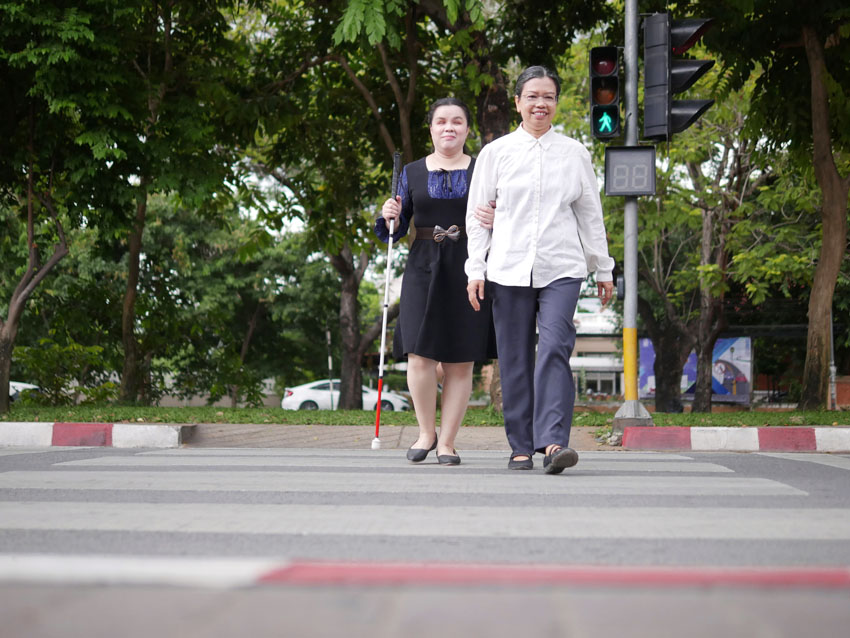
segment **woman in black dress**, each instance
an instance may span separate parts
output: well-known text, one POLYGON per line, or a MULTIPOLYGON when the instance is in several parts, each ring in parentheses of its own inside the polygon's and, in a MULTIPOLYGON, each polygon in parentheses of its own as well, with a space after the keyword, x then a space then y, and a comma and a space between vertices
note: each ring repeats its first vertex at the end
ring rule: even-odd
MULTIPOLYGON (((399 316, 395 333, 393 353, 396 358, 408 357, 407 378, 419 425, 419 437, 406 454, 411 462, 423 461, 430 451, 436 448, 438 463, 455 466, 461 462, 453 445, 464 416, 472 389, 473 363, 496 356, 489 304, 480 312, 473 312, 467 300, 464 266, 467 255, 467 241, 464 227, 468 188, 475 160, 463 151, 469 130, 470 112, 463 102, 454 98, 443 98, 435 102, 429 111, 428 122, 435 152, 405 166, 400 176, 398 196, 385 201, 375 227, 376 233, 382 241, 387 241, 390 220, 396 219, 394 242, 404 236, 414 220, 416 236, 410 250, 402 284, 399 316), (436 430, 437 368, 441 362, 443 371, 442 409, 439 439, 436 430)), ((493 209, 479 206, 478 221, 486 228, 492 227, 493 209)))

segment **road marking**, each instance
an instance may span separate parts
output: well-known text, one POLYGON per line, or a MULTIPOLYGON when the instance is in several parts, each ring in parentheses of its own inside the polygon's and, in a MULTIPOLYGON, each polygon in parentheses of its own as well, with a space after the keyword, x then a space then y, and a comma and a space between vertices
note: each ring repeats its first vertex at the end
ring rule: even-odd
POLYGON ((813 463, 845 470, 850 470, 850 457, 820 454, 806 453, 761 453, 760 455, 783 459, 813 463))
MULTIPOLYGON (((104 457, 58 462, 55 466, 76 467, 200 467, 272 467, 293 468, 320 467, 315 459, 280 457, 171 457, 142 455, 130 457, 104 457)), ((581 461, 572 473, 621 471, 632 472, 718 473, 733 473, 733 470, 719 464, 694 461, 683 461, 622 460, 612 461, 591 459, 581 461)), ((423 470, 443 471, 447 468, 439 467, 433 456, 430 460, 420 464, 412 464, 397 458, 390 459, 344 458, 335 459, 330 465, 331 469, 346 468, 395 468, 399 472, 420 474, 423 470)), ((487 469, 507 470, 502 462, 473 461, 467 458, 461 466, 451 470, 466 472, 487 469)))
POLYGON ((423 564, 294 562, 264 576, 261 581, 266 584, 383 586, 392 585, 452 585, 456 586, 479 585, 537 586, 542 585, 583 586, 709 587, 714 586, 755 587, 785 587, 850 588, 850 567, 822 568, 748 568, 597 566, 468 564, 464 565, 431 563, 423 564))
POLYGON ((620 508, 574 507, 567 500, 563 505, 524 509, 519 516, 517 507, 337 505, 270 505, 170 503, 0 502, 0 530, 71 530, 184 533, 265 534, 379 535, 393 537, 433 537, 649 539, 656 540, 686 539, 846 541, 850 538, 850 511, 843 509, 811 508, 722 508, 626 507, 620 508))
POLYGON ((526 494, 561 495, 655 495, 806 496, 806 492, 775 480, 732 476, 669 476, 626 475, 616 476, 575 474, 556 478, 540 474, 488 476, 486 481, 467 481, 447 468, 441 468, 423 480, 423 473, 335 472, 274 472, 246 471, 242 472, 192 471, 171 472, 119 471, 14 471, 0 473, 0 489, 127 490, 214 492, 263 492, 312 493, 316 492, 406 494, 416 493, 489 494, 521 495, 526 494))
MULTIPOLYGON (((9 456, 28 454, 42 454, 56 452, 57 450, 53 448, 46 448, 42 447, 40 448, 10 448, 0 449, 0 457, 9 456)), ((74 450, 87 450, 93 448, 79 447, 78 448, 74 448, 74 450)))
POLYGON ((41 554, 0 555, 0 583, 113 586, 118 585, 151 585, 215 589, 250 587, 254 585, 369 586, 461 586, 480 585, 520 587, 527 586, 722 587, 793 588, 850 589, 850 567, 755 568, 719 567, 675 567, 552 565, 404 563, 287 561, 279 559, 252 559, 166 558, 154 556, 69 555, 41 554))
POLYGON ((191 587, 216 588, 231 588, 251 585, 274 569, 284 569, 286 565, 279 560, 265 559, 199 559, 167 558, 151 556, 141 557, 86 555, 22 554, 14 555, 0 555, 0 582, 33 582, 51 584, 123 585, 162 584, 191 587))
MULTIPOLYGON (((403 449, 385 449, 374 451, 366 450, 275 448, 197 448, 186 447, 182 448, 150 450, 136 453, 137 456, 155 456, 172 457, 195 456, 257 456, 270 457, 281 456, 297 458, 307 457, 313 459, 336 458, 353 458, 373 460, 385 458, 406 463, 403 449)), ((692 456, 652 451, 581 451, 580 462, 590 459, 602 459, 614 462, 641 459, 660 461, 693 461, 692 456)), ((465 450, 458 448, 463 457, 502 460, 507 460, 509 454, 504 451, 480 450, 465 450)), ((538 460, 543 458, 538 455, 538 460)))

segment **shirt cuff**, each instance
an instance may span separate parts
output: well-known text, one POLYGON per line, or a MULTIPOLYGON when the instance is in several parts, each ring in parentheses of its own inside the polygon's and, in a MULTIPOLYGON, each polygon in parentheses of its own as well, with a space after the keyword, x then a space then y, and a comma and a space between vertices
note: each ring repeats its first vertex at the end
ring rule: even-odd
MULTIPOLYGON (((389 232, 384 219, 382 216, 375 219, 374 232, 379 240, 384 243, 388 243, 389 239, 389 232)), ((394 244, 405 234, 406 230, 401 228, 399 223, 393 235, 394 244)))

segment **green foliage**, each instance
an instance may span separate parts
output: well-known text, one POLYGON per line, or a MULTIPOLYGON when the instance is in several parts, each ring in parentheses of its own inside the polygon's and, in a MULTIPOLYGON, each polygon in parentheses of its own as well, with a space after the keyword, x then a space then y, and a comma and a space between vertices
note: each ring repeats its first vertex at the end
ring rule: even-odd
POLYGON ((369 45, 375 45, 387 37, 394 48, 400 44, 400 37, 398 31, 392 27, 388 29, 387 18, 401 16, 405 13, 404 0, 351 0, 343 13, 342 19, 334 33, 334 44, 338 45, 345 41, 354 42, 362 32, 365 33, 369 45))
MULTIPOLYGON (((60 344, 50 338, 42 338, 36 346, 16 348, 14 354, 17 363, 20 367, 22 376, 40 387, 41 392, 37 400, 50 405, 64 405, 72 403, 77 395, 77 386, 84 383, 91 376, 91 370, 102 367, 102 348, 98 346, 83 346, 77 343, 60 344)), ((105 398, 109 394, 108 389, 98 386, 96 392, 92 391, 92 397, 105 398)))

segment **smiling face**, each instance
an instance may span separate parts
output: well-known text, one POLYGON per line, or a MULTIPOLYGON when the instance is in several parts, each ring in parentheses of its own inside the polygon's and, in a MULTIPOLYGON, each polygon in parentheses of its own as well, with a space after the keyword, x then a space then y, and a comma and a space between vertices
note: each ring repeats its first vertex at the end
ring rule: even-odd
POLYGON ((462 151, 469 132, 469 125, 464 111, 460 106, 450 105, 445 105, 437 108, 434 112, 430 125, 430 131, 434 147, 438 153, 450 156, 462 151))
POLYGON ((552 78, 545 77, 529 79, 523 86, 521 96, 515 96, 516 107, 522 118, 524 129, 536 137, 541 136, 549 130, 556 111, 557 101, 557 88, 552 78))

